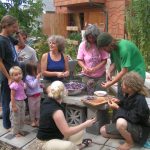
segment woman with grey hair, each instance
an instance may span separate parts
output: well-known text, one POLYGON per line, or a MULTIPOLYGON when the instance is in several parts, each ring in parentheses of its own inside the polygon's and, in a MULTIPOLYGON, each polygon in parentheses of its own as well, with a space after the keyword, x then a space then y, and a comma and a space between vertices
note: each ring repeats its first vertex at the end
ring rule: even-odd
POLYGON ((45 99, 41 105, 41 109, 39 127, 37 135, 37 139, 35 141, 29 148, 29 150, 34 150, 32 149, 41 150, 69 150, 78 150, 88 146, 92 143, 92 139, 84 139, 83 141, 83 130, 88 127, 92 126, 95 122, 96 120, 95 118, 91 119, 88 120, 78 125, 70 127, 69 126, 65 118, 64 111, 64 109, 61 103, 63 102, 63 98, 67 93, 64 84, 60 81, 55 81, 47 88, 48 94, 48 98, 45 99))
POLYGON ((82 72, 81 72, 83 76, 82 80, 86 83, 91 79, 98 83, 96 87, 99 88, 98 84, 105 80, 105 65, 107 61, 108 55, 108 53, 102 50, 97 48, 97 44, 96 43, 98 35, 102 34, 100 32, 100 31, 96 25, 90 25, 86 28, 85 32, 84 37, 85 35, 85 41, 84 41, 79 45, 78 56, 77 54, 78 63, 81 67, 82 68, 82 72))
POLYGON ((48 38, 48 42, 50 50, 48 53, 44 53, 41 60, 41 68, 42 74, 46 83, 50 83, 56 80, 58 80, 62 81, 64 78, 69 76, 69 72, 68 61, 67 57, 63 54, 65 46, 65 40, 63 36, 57 35, 53 35, 48 38))

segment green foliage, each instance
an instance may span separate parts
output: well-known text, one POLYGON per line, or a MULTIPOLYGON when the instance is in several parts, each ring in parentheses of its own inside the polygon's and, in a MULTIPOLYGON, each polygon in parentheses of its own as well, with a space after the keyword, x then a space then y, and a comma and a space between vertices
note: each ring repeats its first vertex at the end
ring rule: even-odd
POLYGON ((40 37, 39 38, 36 42, 37 43, 34 43, 32 47, 37 51, 38 60, 41 60, 42 55, 47 52, 49 51, 49 47, 47 41, 47 39, 48 37, 44 35, 40 37))
POLYGON ((75 40, 79 42, 77 43, 80 43, 82 39, 81 36, 82 35, 78 32, 73 32, 69 34, 68 37, 70 40, 75 40))
POLYGON ((37 1, 29 0, 7 0, 7 3, 2 3, 4 2, 0 1, 0 21, 2 17, 7 14, 11 15, 17 18, 20 25, 22 29, 23 29, 28 33, 32 34, 33 35, 39 31, 41 22, 40 22, 38 18, 41 16, 43 9, 43 5, 42 0, 35 0, 37 1))
MULTIPOLYGON (((78 46, 80 43, 81 41, 81 34, 77 32, 73 32, 68 35, 68 39, 73 40, 79 41, 78 42, 79 44, 77 45, 71 44, 68 40, 66 43, 65 54, 70 56, 73 60, 76 60, 77 56, 78 46)), ((77 64, 77 65, 75 69, 75 73, 77 73, 81 71, 81 67, 77 64)))
POLYGON ((150 12, 150 1, 148 0, 131 0, 126 12, 126 22, 127 32, 128 32, 130 36, 132 41, 138 46, 142 53, 144 57, 146 64, 147 71, 148 70, 150 70, 150 51, 149 53, 150 47, 150 12))

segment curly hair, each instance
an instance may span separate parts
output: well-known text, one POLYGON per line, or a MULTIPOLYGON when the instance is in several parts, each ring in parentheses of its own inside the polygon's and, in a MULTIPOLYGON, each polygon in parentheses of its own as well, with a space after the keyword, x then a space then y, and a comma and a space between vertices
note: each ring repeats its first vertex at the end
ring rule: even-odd
POLYGON ((86 47, 89 48, 90 48, 90 43, 88 41, 88 35, 92 35, 95 41, 95 44, 98 44, 96 43, 98 35, 102 34, 101 33, 99 29, 96 25, 90 25, 92 24, 88 25, 86 29, 85 30, 84 36, 86 41, 86 47))
POLYGON ((48 43, 52 42, 56 42, 56 44, 58 48, 58 50, 60 53, 64 51, 65 47, 65 38, 63 36, 57 35, 53 35, 48 38, 48 43))
POLYGON ((122 79, 122 83, 124 83, 127 87, 131 88, 134 92, 136 92, 145 96, 148 96, 149 94, 148 90, 144 85, 144 81, 140 75, 138 73, 134 72, 128 72, 130 73, 126 73, 123 77, 122 79))
POLYGON ((54 99, 58 100, 62 98, 66 95, 67 95, 66 89, 64 85, 61 81, 56 81, 52 82, 52 84, 50 86, 49 85, 47 89, 48 97, 54 98, 54 99))

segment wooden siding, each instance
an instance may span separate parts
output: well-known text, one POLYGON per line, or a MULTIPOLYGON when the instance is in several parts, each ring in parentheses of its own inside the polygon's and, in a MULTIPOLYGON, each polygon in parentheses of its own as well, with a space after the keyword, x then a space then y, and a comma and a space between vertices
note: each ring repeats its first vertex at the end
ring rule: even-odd
MULTIPOLYGON (((54 3, 56 7, 60 6, 64 6, 75 5, 79 4, 90 3, 90 0, 54 0, 54 3)), ((92 0, 92 2, 97 3, 103 3, 106 1, 104 0, 92 0)))
POLYGON ((67 35, 66 29, 67 23, 67 16, 68 15, 64 14, 48 13, 47 14, 43 14, 43 33, 47 35, 57 34, 65 36, 67 35))

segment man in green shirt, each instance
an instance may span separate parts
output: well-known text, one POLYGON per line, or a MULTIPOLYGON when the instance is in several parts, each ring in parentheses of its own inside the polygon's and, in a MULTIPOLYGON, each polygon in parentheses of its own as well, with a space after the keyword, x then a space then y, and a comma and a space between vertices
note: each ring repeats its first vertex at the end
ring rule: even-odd
MULTIPOLYGON (((100 85, 104 88, 107 88, 111 86, 117 82, 120 81, 123 76, 128 72, 133 71, 139 73, 144 80, 145 80, 145 65, 144 60, 139 50, 135 44, 130 41, 122 39, 121 40, 117 40, 112 37, 109 33, 103 33, 99 35, 97 39, 97 44, 99 48, 101 48, 107 52, 110 53, 111 63, 110 67, 107 74, 107 82, 104 82, 100 85), (111 77, 111 74, 114 70, 115 68, 118 72, 116 76, 112 79, 111 77)), ((122 93, 121 90, 120 85, 119 83, 118 90, 118 98, 121 98, 122 93)))

